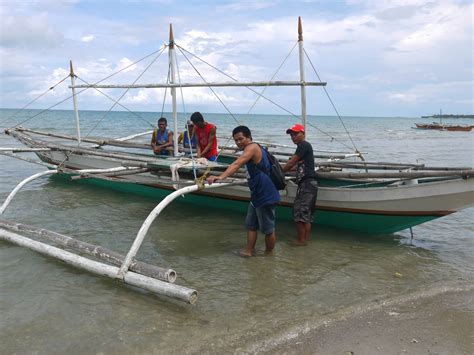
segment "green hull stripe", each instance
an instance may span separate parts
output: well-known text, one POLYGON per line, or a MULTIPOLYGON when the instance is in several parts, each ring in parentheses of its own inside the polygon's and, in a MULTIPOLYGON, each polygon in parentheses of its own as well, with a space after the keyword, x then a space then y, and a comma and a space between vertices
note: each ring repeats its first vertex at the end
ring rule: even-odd
MULTIPOLYGON (((317 210, 315 216, 315 222, 320 225, 353 230, 374 234, 389 234, 441 217, 436 215, 420 216, 408 216, 358 213, 323 210, 317 210)), ((170 190, 132 183, 126 182, 117 182, 91 178, 75 181, 75 183, 90 184, 127 193, 131 193, 155 199, 160 200, 169 195, 170 190)), ((246 213, 248 206, 248 202, 208 196, 203 195, 187 194, 184 199, 176 199, 177 203, 190 203, 206 207, 213 211, 220 209, 224 209, 242 213, 246 213)), ((287 206, 278 206, 276 211, 278 220, 292 220, 292 208, 287 206)), ((69 175, 65 174, 56 175, 56 177, 60 176, 69 180, 69 175)))

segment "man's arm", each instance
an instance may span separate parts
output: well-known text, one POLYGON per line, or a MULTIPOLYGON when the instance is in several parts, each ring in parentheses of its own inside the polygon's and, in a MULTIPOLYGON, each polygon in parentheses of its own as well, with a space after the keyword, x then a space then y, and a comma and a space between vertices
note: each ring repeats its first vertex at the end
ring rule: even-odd
MULTIPOLYGON (((196 153, 196 157, 199 158, 202 156, 201 151, 201 150, 198 137, 196 137, 197 142, 196 153)), ((196 127, 193 127, 193 129, 191 137, 195 135, 196 135, 196 127)))
POLYGON ((151 145, 151 147, 154 153, 158 154, 160 151, 158 147, 157 149, 156 140, 155 131, 153 131, 150 145, 151 145))
POLYGON ((292 170, 297 164, 300 159, 300 157, 299 156, 295 154, 290 158, 282 168, 283 172, 287 172, 292 170))
POLYGON ((213 127, 210 132, 209 134, 208 143, 206 147, 205 147, 201 153, 202 156, 206 156, 204 155, 208 153, 207 152, 211 149, 213 143, 216 136, 216 127, 213 127))
POLYGON ((212 176, 212 175, 207 178, 208 183, 211 184, 217 180, 222 180, 226 178, 231 176, 238 171, 240 167, 248 162, 254 158, 256 154, 258 146, 257 144, 251 144, 245 148, 243 154, 237 159, 221 174, 217 176, 212 176))
POLYGON ((157 147, 161 149, 168 147, 173 146, 173 133, 174 132, 170 131, 168 133, 168 142, 162 144, 157 147))

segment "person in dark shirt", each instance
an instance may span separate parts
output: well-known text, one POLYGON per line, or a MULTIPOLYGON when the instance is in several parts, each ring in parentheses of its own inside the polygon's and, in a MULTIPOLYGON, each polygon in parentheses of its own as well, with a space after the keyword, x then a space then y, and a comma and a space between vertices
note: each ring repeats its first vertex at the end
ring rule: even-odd
POLYGON ((300 124, 295 124, 285 132, 290 135, 293 142, 297 147, 295 153, 283 167, 283 171, 287 172, 296 168, 296 181, 298 185, 297 193, 294 200, 293 215, 297 230, 297 240, 292 242, 293 245, 297 245, 305 246, 310 239, 311 235, 311 229, 317 195, 317 184, 314 166, 314 158, 312 145, 305 140, 305 128, 300 124))
POLYGON ((280 194, 271 180, 270 175, 271 165, 269 160, 262 147, 252 141, 251 131, 245 126, 237 126, 232 133, 235 142, 239 149, 243 151, 242 155, 233 162, 229 166, 223 173, 217 176, 209 176, 207 180, 209 184, 219 180, 223 180, 237 172, 240 167, 245 164, 247 169, 247 180, 251 195, 245 223, 247 230, 247 245, 246 249, 240 252, 240 256, 251 257, 254 253, 259 228, 265 236, 265 250, 266 254, 270 254, 274 248, 276 240, 275 231, 275 208, 280 199, 280 194))

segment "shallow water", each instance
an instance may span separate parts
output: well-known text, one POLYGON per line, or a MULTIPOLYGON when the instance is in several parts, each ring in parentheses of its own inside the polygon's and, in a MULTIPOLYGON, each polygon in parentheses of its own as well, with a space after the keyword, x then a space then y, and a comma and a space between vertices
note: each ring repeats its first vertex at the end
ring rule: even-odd
MULTIPOLYGON (((197 208, 181 201, 168 207, 151 228, 137 258, 161 266, 172 266, 178 273, 177 283, 199 290, 199 302, 193 306, 153 295, 76 269, 23 248, 0 242, 0 278, 1 300, 0 341, 3 353, 103 353, 200 352, 215 349, 234 351, 259 348, 260 344, 302 324, 311 324, 342 309, 419 291, 441 283, 472 283, 474 274, 473 208, 415 227, 415 237, 411 244, 409 231, 388 235, 370 236, 354 232, 318 227, 313 228, 313 241, 305 248, 290 247, 287 243, 295 234, 293 223, 280 221, 277 226, 278 242, 273 256, 245 259, 235 256, 234 251, 245 245, 244 216, 230 212, 197 208)), ((45 177, 31 183, 19 193, 5 213, 3 218, 49 229, 125 253, 147 215, 159 201, 153 199, 45 177)), ((345 123, 358 147, 370 161, 422 162, 431 165, 473 166, 474 132, 421 131, 409 128, 421 119, 411 118, 346 117, 345 123)), ((242 115, 237 118, 252 128, 255 138, 292 145, 283 130, 292 122, 285 116, 242 115)), ((0 200, 4 200, 13 187, 22 179, 45 168, 0 156, 0 200)), ((335 117, 310 117, 320 128, 334 136, 336 140, 313 130, 309 131, 314 146, 320 149, 341 149, 336 139, 350 145, 335 117)), ((114 125, 103 123, 93 135, 123 136, 148 129, 144 121, 134 119, 124 112, 113 115, 114 125)), ((55 111, 47 117, 31 120, 26 126, 73 134, 74 125, 71 111, 55 111)), ((218 134, 229 135, 236 122, 221 115, 209 114, 207 119, 218 124, 218 134)), ((85 128, 91 128, 103 113, 83 112, 81 118, 85 128)), ((0 147, 20 145, 9 137, 0 134, 0 147)), ((12 112, 0 109, 0 122, 12 112)), ((157 114, 145 113, 144 117, 152 123, 157 114)), ((264 249, 261 235, 257 243, 260 255, 264 249)))

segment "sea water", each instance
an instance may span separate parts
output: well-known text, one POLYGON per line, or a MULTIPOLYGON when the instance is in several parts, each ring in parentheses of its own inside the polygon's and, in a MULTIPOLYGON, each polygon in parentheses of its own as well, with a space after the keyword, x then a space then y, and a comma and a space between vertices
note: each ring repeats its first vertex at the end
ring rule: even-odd
MULTIPOLYGON (((287 242, 295 238, 295 228, 291 222, 277 221, 277 243, 273 256, 246 259, 236 256, 234 252, 245 245, 244 215, 219 209, 205 209, 184 203, 180 202, 171 204, 153 224, 138 255, 139 260, 162 266, 170 266, 178 272, 177 283, 198 290, 199 298, 195 306, 158 296, 76 269, 56 260, 4 242, 0 242, 0 340, 2 353, 169 353, 258 351, 274 345, 289 335, 304 331, 324 318, 351 307, 360 307, 442 285, 454 286, 472 283, 474 274, 473 208, 414 227, 413 241, 408 230, 382 236, 314 226, 310 245, 303 247, 291 247, 287 242)), ((126 253, 143 221, 159 200, 51 178, 41 178, 27 185, 17 195, 2 218, 55 231, 126 253)), ((368 160, 426 164, 432 166, 473 166, 474 132, 452 132, 412 129, 418 118, 382 117, 343 117, 344 125, 350 133, 349 137, 337 117, 309 116, 308 139, 316 149, 348 152, 356 147, 368 160)), ((82 111, 81 116, 82 136, 121 137, 151 129, 160 113, 141 113, 82 111)), ((219 137, 230 136, 232 128, 239 124, 249 125, 256 140, 293 145, 284 131, 296 121, 290 116, 203 114, 207 120, 216 124, 219 137)), ((21 122, 26 127, 75 135, 74 113, 70 111, 50 111, 32 118, 41 111, 22 111, 9 120, 15 110, 0 110, 0 127, 8 127, 21 122)), ((45 168, 0 155, 0 202, 23 179, 45 168)), ((0 147, 21 147, 19 143, 3 133, 0 137, 0 147)), ((259 235, 256 254, 262 255, 264 239, 259 235)), ((455 120, 455 124, 472 123, 468 120, 455 120)), ((184 129, 185 118, 180 115, 180 125, 184 129)))

